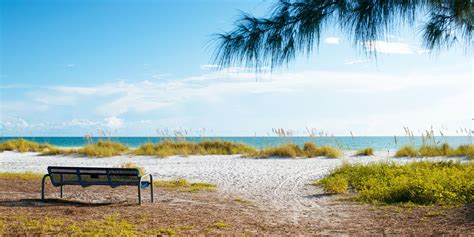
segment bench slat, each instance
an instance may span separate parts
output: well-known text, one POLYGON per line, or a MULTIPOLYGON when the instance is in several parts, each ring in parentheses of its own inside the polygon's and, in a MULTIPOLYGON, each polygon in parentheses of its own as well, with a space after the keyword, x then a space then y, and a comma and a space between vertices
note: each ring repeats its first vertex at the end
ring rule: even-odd
POLYGON ((137 168, 109 168, 87 167, 56 167, 52 166, 48 168, 48 173, 51 177, 51 181, 54 186, 71 185, 80 185, 84 187, 95 185, 107 185, 112 187, 123 186, 135 186, 139 184, 141 177, 137 168))

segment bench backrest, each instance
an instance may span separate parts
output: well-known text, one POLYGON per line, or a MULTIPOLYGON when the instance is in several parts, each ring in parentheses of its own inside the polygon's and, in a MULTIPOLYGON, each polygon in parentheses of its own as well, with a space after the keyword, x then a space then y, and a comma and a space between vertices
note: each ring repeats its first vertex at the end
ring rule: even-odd
POLYGON ((48 174, 50 175, 51 181, 54 186, 69 185, 80 185, 84 187, 94 185, 108 185, 114 187, 124 185, 134 186, 138 185, 141 177, 138 169, 134 168, 106 168, 84 167, 62 167, 50 166, 48 169, 48 174))

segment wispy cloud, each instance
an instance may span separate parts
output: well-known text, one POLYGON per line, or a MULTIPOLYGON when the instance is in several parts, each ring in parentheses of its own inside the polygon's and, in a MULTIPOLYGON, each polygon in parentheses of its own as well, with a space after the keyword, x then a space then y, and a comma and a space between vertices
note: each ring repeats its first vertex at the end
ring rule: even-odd
POLYGON ((219 68, 219 66, 215 64, 203 64, 205 65, 200 65, 200 67, 202 70, 206 70, 215 69, 219 68))
MULTIPOLYGON (((28 92, 21 100, 21 105, 13 101, 2 102, 1 109, 9 118, 2 118, 2 129, 12 131, 14 127, 19 130, 48 129, 58 131, 75 131, 81 133, 94 131, 98 128, 109 129, 142 129, 160 126, 180 126, 184 123, 193 124, 197 121, 213 119, 204 114, 200 114, 193 118, 188 112, 198 107, 206 111, 210 109, 219 114, 233 114, 229 109, 235 107, 235 111, 243 111, 264 110, 262 119, 273 115, 272 110, 285 111, 276 105, 283 103, 296 103, 295 106, 310 106, 305 100, 317 101, 334 100, 334 106, 340 106, 341 100, 359 100, 359 98, 380 98, 375 106, 380 106, 381 101, 387 100, 387 107, 394 106, 390 100, 407 91, 458 91, 459 85, 471 84, 470 73, 446 74, 428 71, 399 75, 371 72, 329 71, 316 70, 271 74, 257 74, 243 70, 207 72, 199 76, 168 80, 145 80, 133 83, 121 81, 89 86, 54 86, 28 92), (11 117, 32 119, 34 115, 36 121, 18 120, 11 117), (71 114, 81 116, 79 118, 70 119, 71 114), (37 119, 34 114, 47 115, 37 119), (457 78, 457 83, 452 83, 452 77, 457 78), (311 97, 312 92, 317 92, 318 96, 311 97), (35 112, 42 107, 42 113, 35 112), (238 106, 248 106, 243 109, 238 106), (257 76, 258 82, 254 81, 257 76)), ((318 119, 313 115, 303 114, 308 112, 303 112, 302 116, 290 117, 298 124, 306 124, 307 119, 316 119, 312 122, 324 125, 324 118, 318 119)), ((331 110, 334 116, 341 116, 345 113, 331 110)), ((375 109, 373 113, 385 114, 389 113, 375 109)), ((324 104, 315 103, 314 106, 324 107, 324 104)), ((458 113, 459 109, 453 109, 453 114, 458 113)), ((239 114, 228 116, 238 118, 239 114)), ((452 101, 462 101, 463 97, 452 101)), ((209 129, 219 125, 209 125, 209 129)))
POLYGON ((429 52, 429 50, 423 49, 419 47, 400 42, 377 41, 368 41, 364 43, 364 47, 368 50, 372 52, 387 54, 395 54, 408 55, 421 54, 429 52))
POLYGON ((367 60, 351 60, 353 61, 348 61, 343 64, 348 65, 361 64, 366 63, 369 61, 367 60))
POLYGON ((75 67, 76 65, 77 64, 69 63, 71 64, 66 64, 66 67, 75 67))
POLYGON ((326 37, 324 40, 325 43, 328 44, 338 45, 340 42, 340 38, 336 37, 326 37))

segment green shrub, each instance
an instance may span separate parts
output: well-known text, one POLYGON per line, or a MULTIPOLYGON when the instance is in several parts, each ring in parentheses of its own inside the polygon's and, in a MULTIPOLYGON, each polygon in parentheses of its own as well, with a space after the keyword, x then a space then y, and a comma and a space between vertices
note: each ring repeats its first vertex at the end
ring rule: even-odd
POLYGON ((347 178, 343 176, 333 176, 321 182, 323 188, 325 192, 332 193, 346 193, 348 190, 349 184, 347 178))
POLYGON ((109 140, 103 141, 101 140, 97 142, 99 143, 88 145, 86 146, 77 150, 77 154, 85 155, 89 157, 105 157, 116 156, 121 155, 128 151, 128 147, 120 143, 113 142, 109 140))
POLYGON ((14 140, 9 140, 0 144, 0 150, 1 152, 6 151, 27 152, 41 152, 52 148, 52 146, 48 144, 40 144, 23 139, 16 139, 14 140))
POLYGON ((418 152, 414 147, 410 146, 405 146, 396 151, 395 157, 413 157, 418 156, 419 153, 418 152))
POLYGON ((247 157, 265 158, 270 157, 289 157, 293 158, 300 157, 304 157, 308 158, 312 157, 325 156, 331 158, 335 158, 339 157, 343 154, 340 150, 333 147, 327 146, 318 147, 315 143, 311 142, 304 143, 303 150, 298 145, 294 144, 286 144, 279 146, 275 147, 265 148, 254 153, 248 154, 247 157))
POLYGON ((247 156, 252 157, 261 158, 274 157, 289 157, 294 158, 303 156, 304 154, 303 152, 298 145, 292 144, 286 144, 281 146, 265 148, 259 151, 252 153, 247 156))
POLYGON ((221 155, 244 154, 251 152, 255 152, 255 149, 252 147, 244 144, 225 141, 203 141, 198 143, 194 143, 185 141, 176 141, 176 142, 167 140, 156 144, 148 143, 141 146, 132 152, 133 154, 138 155, 147 155, 152 156, 167 157, 173 155, 221 155))
POLYGON ((118 167, 121 168, 134 168, 138 169, 139 173, 141 176, 145 174, 146 173, 144 168, 140 166, 134 164, 130 162, 123 164, 118 167))
POLYGON ((181 178, 182 179, 166 180, 162 180, 154 181, 153 184, 156 187, 160 187, 165 189, 170 190, 185 192, 197 192, 202 191, 213 192, 217 191, 214 189, 218 186, 216 184, 200 182, 193 183, 181 178))
POLYGON ((335 170, 329 175, 314 184, 320 186, 328 192, 340 193, 347 191, 347 188, 353 188, 357 193, 357 200, 372 203, 382 202, 383 203, 411 203, 427 205, 432 204, 448 205, 453 204, 465 204, 474 202, 474 164, 470 163, 460 164, 462 163, 448 162, 417 162, 405 165, 387 164, 352 165, 346 164, 335 170))
POLYGON ((6 173, 0 173, 0 178, 3 179, 28 180, 41 179, 43 176, 43 174, 29 172, 19 173, 14 173, 8 172, 6 173))
POLYGON ((355 156, 372 156, 374 155, 374 151, 373 148, 369 148, 371 147, 360 150, 356 151, 355 156))
POLYGON ((451 157, 460 156, 465 156, 471 159, 474 155, 474 145, 460 145, 455 149, 451 147, 446 143, 439 146, 433 145, 425 145, 421 146, 418 150, 411 146, 405 146, 399 149, 394 157, 414 157, 419 156, 424 157, 447 156, 451 157))

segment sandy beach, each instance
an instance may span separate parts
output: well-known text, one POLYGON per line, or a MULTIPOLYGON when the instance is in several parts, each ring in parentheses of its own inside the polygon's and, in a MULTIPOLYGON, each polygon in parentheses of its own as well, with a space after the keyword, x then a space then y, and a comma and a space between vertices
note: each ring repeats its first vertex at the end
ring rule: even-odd
MULTIPOLYGON (((359 157, 353 156, 353 152, 346 152, 344 156, 338 159, 324 158, 297 159, 285 158, 274 158, 264 159, 244 158, 239 155, 185 156, 174 156, 166 158, 162 158, 143 156, 120 156, 105 158, 95 158, 72 156, 41 156, 37 153, 19 153, 6 151, 0 154, 0 172, 23 172, 46 173, 47 166, 111 167, 118 167, 123 164, 132 163, 144 168, 146 172, 151 174, 157 179, 173 179, 182 178, 195 182, 207 182, 217 184, 222 194, 242 197, 256 202, 260 202, 283 210, 294 211, 297 219, 298 212, 309 209, 313 210, 317 209, 323 212, 328 208, 323 207, 325 200, 310 198, 314 195, 319 195, 324 192, 319 188, 308 184, 321 178, 335 168, 346 162, 362 164, 373 162, 390 162, 403 163, 424 160, 446 160, 446 158, 396 158, 388 157, 386 152, 379 152, 369 157, 359 157)), ((466 162, 465 158, 452 158, 448 160, 466 162)))
MULTIPOLYGON (((0 180, 0 214, 8 216, 28 212, 33 218, 42 219, 46 216, 53 215, 66 218, 71 213, 82 213, 78 221, 87 222, 91 217, 94 221, 104 212, 117 214, 126 219, 135 216, 137 212, 148 215, 155 224, 142 226, 143 230, 160 226, 176 227, 185 224, 195 227, 192 229, 178 232, 182 234, 237 234, 248 233, 253 235, 268 234, 286 235, 333 234, 405 234, 428 233, 434 234, 453 233, 473 233, 474 224, 466 216, 472 214, 472 207, 462 206, 457 208, 441 209, 448 216, 425 218, 430 213, 439 212, 438 206, 403 210, 396 207, 390 208, 380 208, 373 205, 340 201, 341 195, 326 195, 321 188, 307 184, 323 177, 333 169, 345 163, 395 162, 402 163, 424 160, 436 161, 448 159, 439 157, 433 158, 397 158, 387 157, 387 152, 379 153, 369 157, 354 157, 352 152, 347 152, 340 159, 320 158, 299 159, 283 158, 271 158, 265 159, 243 158, 238 155, 212 156, 176 156, 165 158, 138 156, 120 156, 105 158, 93 158, 74 156, 41 156, 37 153, 21 153, 5 151, 0 154, 0 172, 23 172, 46 173, 47 166, 62 166, 117 167, 126 163, 131 163, 141 166, 158 180, 183 178, 195 182, 207 182, 217 184, 217 192, 203 192, 195 193, 177 192, 159 188, 155 190, 156 202, 152 204, 147 201, 149 191, 145 191, 145 203, 141 206, 136 206, 136 189, 121 187, 113 189, 100 187, 83 188, 74 186, 65 187, 65 201, 59 201, 59 191, 48 183, 47 188, 47 197, 53 199, 47 204, 39 202, 40 180, 16 181, 0 180), (217 220, 224 220, 232 227, 219 229, 208 228, 217 220)), ((450 158, 450 160, 469 162, 466 158, 450 158)))

